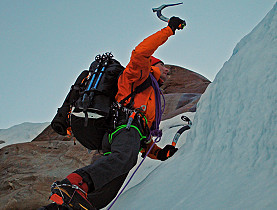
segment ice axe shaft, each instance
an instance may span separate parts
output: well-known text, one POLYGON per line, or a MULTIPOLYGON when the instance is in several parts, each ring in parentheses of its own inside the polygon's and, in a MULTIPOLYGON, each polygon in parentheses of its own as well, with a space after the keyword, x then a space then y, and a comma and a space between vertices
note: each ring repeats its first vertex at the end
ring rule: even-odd
POLYGON ((157 13, 158 18, 162 20, 163 21, 168 22, 169 20, 170 19, 162 15, 161 11, 165 8, 167 7, 179 5, 184 3, 182 1, 181 3, 169 4, 164 4, 159 7, 155 8, 152 8, 152 11, 157 13))
MULTIPOLYGON (((175 147, 181 135, 184 131, 189 130, 192 124, 191 120, 187 117, 186 116, 182 116, 181 118, 182 120, 187 122, 187 125, 185 125, 178 130, 174 137, 172 141, 172 146, 174 146, 175 147)), ((168 151, 167 156, 168 158, 170 155, 170 151, 168 151)))

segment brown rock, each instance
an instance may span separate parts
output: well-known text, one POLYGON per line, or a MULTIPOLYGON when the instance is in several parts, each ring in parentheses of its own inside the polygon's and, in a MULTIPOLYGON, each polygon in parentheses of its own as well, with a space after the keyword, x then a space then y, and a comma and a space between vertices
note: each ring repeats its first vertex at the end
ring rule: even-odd
POLYGON ((162 120, 164 120, 168 119, 185 112, 195 112, 197 103, 199 100, 201 96, 201 94, 197 93, 174 93, 170 94, 165 94, 165 96, 166 104, 164 113, 162 117, 162 120))
POLYGON ((206 78, 199 74, 187 69, 180 67, 172 65, 166 65, 170 70, 169 78, 168 79, 163 85, 161 88, 164 90, 164 94, 175 93, 204 93, 207 87, 211 82, 206 78))
POLYGON ((166 65, 170 70, 170 75, 167 81, 163 85, 162 87, 166 102, 165 111, 162 117, 162 120, 168 119, 182 113, 187 112, 195 112, 197 103, 209 84, 212 83, 208 79, 190 70, 180 67, 172 65, 166 65))
POLYGON ((50 188, 52 183, 57 180, 62 180, 69 174, 79 168, 88 165, 93 161, 91 160, 99 157, 99 154, 95 152, 89 154, 85 148, 79 144, 73 146, 73 142, 55 141, 34 141, 29 143, 24 143, 8 146, 0 149, 0 158, 1 162, 0 171, 0 196, 1 210, 7 210, 14 209, 27 210, 36 209, 44 205, 49 204, 48 198, 50 194, 50 188))
POLYGON ((33 141, 51 141, 55 140, 62 141, 67 141, 72 140, 66 136, 63 136, 58 134, 54 131, 50 125, 44 129, 33 141))

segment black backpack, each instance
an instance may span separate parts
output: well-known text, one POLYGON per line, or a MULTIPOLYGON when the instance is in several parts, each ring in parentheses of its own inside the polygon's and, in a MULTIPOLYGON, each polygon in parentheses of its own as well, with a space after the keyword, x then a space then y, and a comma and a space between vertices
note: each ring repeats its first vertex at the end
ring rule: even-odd
MULTIPOLYGON (((89 70, 85 70, 79 75, 67 96, 62 106, 59 108, 57 113, 51 123, 52 128, 60 135, 67 135, 68 128, 70 127, 75 137, 82 145, 91 150, 102 149, 102 139, 105 133, 113 126, 111 122, 112 115, 111 110, 112 105, 115 101, 115 97, 118 90, 117 82, 119 77, 123 72, 125 68, 118 61, 114 59, 111 53, 106 53, 101 56, 99 54, 91 64, 89 70)), ((123 100, 121 102, 123 105, 123 101, 127 100, 131 97, 131 104, 136 94, 143 91, 151 85, 151 80, 150 77, 145 81, 123 100)))

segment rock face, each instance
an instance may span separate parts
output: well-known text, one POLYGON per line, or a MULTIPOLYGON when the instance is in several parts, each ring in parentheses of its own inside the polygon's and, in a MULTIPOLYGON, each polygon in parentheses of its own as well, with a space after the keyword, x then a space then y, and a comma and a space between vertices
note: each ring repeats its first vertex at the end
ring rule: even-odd
POLYGON ((207 87, 211 82, 206 78, 199 74, 187 69, 180 67, 172 65, 166 65, 170 70, 169 77, 167 81, 163 84, 162 89, 164 90, 164 94, 173 93, 204 93, 207 87))
MULTIPOLYGON (((0 170, 0 200, 1 210, 8 210, 12 209, 29 210, 36 209, 44 205, 50 204, 47 200, 49 196, 51 184, 56 180, 62 180, 70 173, 81 167, 86 166, 101 156, 97 151, 88 154, 86 149, 77 142, 77 145, 74 144, 71 138, 61 136, 54 132, 50 126, 49 126, 31 142, 13 145, 8 146, 0 149, 0 159, 1 163, 0 170)), ((192 111, 196 111, 196 104, 207 87, 211 82, 199 74, 177 66, 168 65, 171 71, 170 78, 166 81, 162 87, 166 101, 166 108, 163 117, 165 119, 172 117, 183 112, 192 111)))
POLYGON ((201 96, 205 91, 207 87, 211 82, 206 78, 194 72, 184 68, 172 65, 166 65, 170 70, 170 75, 168 80, 164 83, 162 87, 166 102, 165 111, 162 119, 164 120, 185 112, 196 112, 196 105, 199 100, 201 96))
POLYGON ((37 136, 33 141, 55 141, 53 140, 60 141, 66 141, 70 140, 69 138, 58 134, 54 131, 50 125, 45 129, 44 130, 44 131, 37 136))
POLYGON ((162 119, 163 120, 171 118, 179 114, 186 112, 195 112, 197 103, 199 100, 201 96, 201 94, 199 93, 169 93, 171 94, 166 94, 164 95, 166 103, 165 110, 162 119))
POLYGON ((93 151, 90 155, 85 148, 79 144, 75 145, 71 142, 59 141, 54 140, 52 141, 35 141, 28 143, 23 143, 15 145, 6 146, 0 150, 0 158, 1 162, 0 171, 0 202, 1 210, 8 210, 12 209, 27 210, 37 209, 43 205, 49 204, 48 198, 50 194, 50 185, 56 180, 62 180, 70 173, 79 168, 89 164, 96 158, 100 156, 93 151))

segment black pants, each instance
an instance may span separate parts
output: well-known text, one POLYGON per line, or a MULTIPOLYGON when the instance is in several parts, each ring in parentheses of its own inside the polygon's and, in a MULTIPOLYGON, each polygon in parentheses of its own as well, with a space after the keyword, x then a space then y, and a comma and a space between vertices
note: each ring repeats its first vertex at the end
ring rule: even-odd
POLYGON ((139 151, 140 149, 140 135, 136 128, 132 128, 129 130, 123 128, 115 132, 111 140, 107 132, 103 137, 102 148, 104 153, 110 153, 97 160, 93 163, 81 169, 89 175, 95 187, 95 191, 88 194, 88 199, 97 209, 102 208, 108 205, 113 199, 116 195, 123 183, 127 176, 129 171, 136 165, 139 151))

